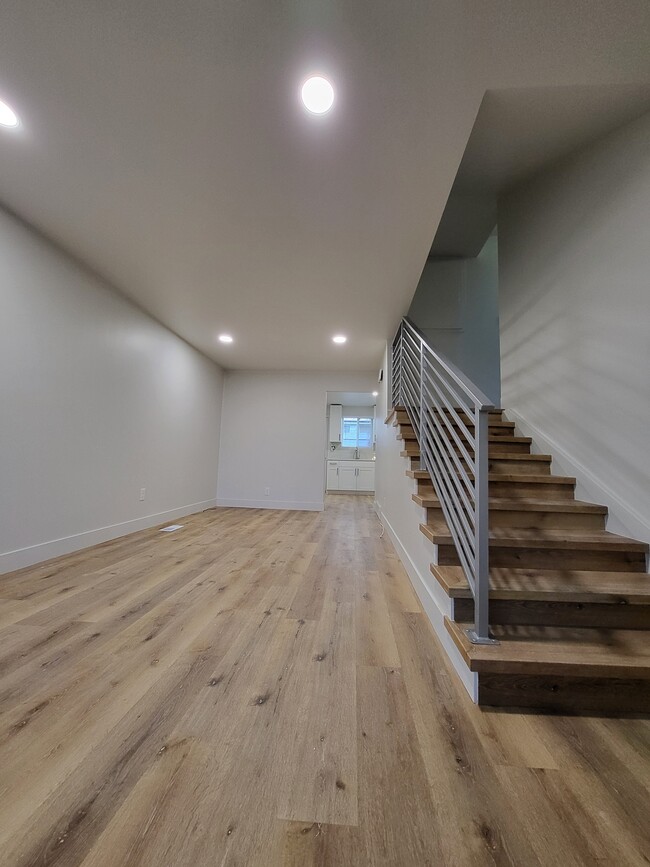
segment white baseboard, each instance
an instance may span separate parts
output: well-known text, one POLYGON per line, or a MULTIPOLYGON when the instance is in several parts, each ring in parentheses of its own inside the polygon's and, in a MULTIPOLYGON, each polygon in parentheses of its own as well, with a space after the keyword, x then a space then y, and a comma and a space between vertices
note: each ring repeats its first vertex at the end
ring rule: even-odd
POLYGON ((182 517, 212 508, 216 505, 216 501, 211 499, 123 522, 91 530, 0 554, 0 574, 23 568, 88 547, 161 524, 182 517))
POLYGON ((374 505, 379 519, 384 527, 403 565, 420 600, 437 637, 460 679, 474 702, 478 701, 478 675, 470 671, 453 641, 444 624, 444 614, 432 594, 427 582, 422 575, 391 524, 382 511, 380 504, 376 500, 374 505))
POLYGON ((324 501, 295 501, 273 500, 266 499, 262 500, 251 500, 227 498, 217 498, 216 503, 217 507, 230 507, 260 509, 295 510, 306 511, 323 511, 324 507, 324 501))

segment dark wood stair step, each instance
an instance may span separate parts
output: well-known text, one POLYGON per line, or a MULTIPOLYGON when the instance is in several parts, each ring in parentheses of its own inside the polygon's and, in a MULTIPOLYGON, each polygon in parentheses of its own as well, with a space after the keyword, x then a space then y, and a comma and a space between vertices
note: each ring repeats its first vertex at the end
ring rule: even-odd
MULTIPOLYGON (((529 455, 532 442, 531 438, 527 437, 505 436, 488 436, 488 448, 489 454, 497 456, 506 453, 511 453, 517 455, 523 454, 529 455)), ((414 446, 420 446, 414 433, 410 432, 403 433, 403 427, 400 427, 400 431, 396 436, 397 440, 411 443, 414 446)), ((469 445, 466 448, 467 453, 472 455, 474 451, 469 445)), ((454 446, 457 455, 461 453, 459 448, 454 446)))
MULTIPOLYGON (((631 572, 608 572, 569 570, 542 570, 493 568, 490 572, 490 624, 546 625, 650 630, 650 578, 647 574, 631 572)), ((462 568, 458 566, 438 566, 431 564, 430 571, 453 602, 453 620, 472 621, 474 616, 474 606, 472 594, 462 568)))
MULTIPOLYGON (((512 431, 515 427, 515 423, 510 421, 505 421, 501 419, 488 419, 488 428, 494 431, 512 431)), ((442 425, 449 425, 455 428, 466 428, 470 430, 473 430, 475 426, 473 421, 465 421, 464 425, 460 423, 454 418, 449 416, 440 422, 442 425)))
MULTIPOLYGON (((495 497, 513 499, 525 498, 544 499, 573 499, 576 480, 572 477, 555 476, 550 474, 540 475, 508 473, 491 473, 488 478, 490 495, 495 497)), ((410 469, 405 471, 406 475, 417 480, 419 492, 433 491, 433 485, 428 471, 420 469, 410 469)))
MULTIPOLYGON (((646 543, 600 530, 542 529, 528 529, 498 527, 490 529, 490 566, 522 568, 562 568, 583 570, 644 572, 648 547, 646 543)), ((438 565, 460 565, 453 539, 444 520, 420 525, 421 532, 434 544, 438 546, 438 565)))
POLYGON ((614 713, 650 713, 650 630, 616 630, 544 626, 494 626, 493 634, 500 644, 485 646, 471 644, 465 631, 468 625, 445 619, 445 626, 470 670, 478 673, 479 704, 485 706, 527 707, 553 711, 614 713))
MULTIPOLYGON (((522 498, 516 500, 491 497, 489 501, 490 526, 495 527, 542 528, 604 529, 608 510, 605 506, 565 498, 557 500, 542 500, 522 498)), ((425 494, 413 494, 412 499, 419 505, 427 509, 427 523, 442 519, 442 508, 439 500, 432 489, 425 494)))

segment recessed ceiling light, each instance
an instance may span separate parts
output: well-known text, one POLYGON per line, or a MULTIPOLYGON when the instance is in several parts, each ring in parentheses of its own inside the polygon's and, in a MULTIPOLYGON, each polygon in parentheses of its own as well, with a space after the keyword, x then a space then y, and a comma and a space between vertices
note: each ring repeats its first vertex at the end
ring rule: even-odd
POLYGON ((11 128, 19 126, 19 118, 10 106, 4 102, 0 100, 0 125, 11 128))
POLYGON ((218 338, 220 342, 227 344, 229 344, 233 342, 233 338, 231 335, 227 334, 221 334, 218 338))
POLYGON ((373 397, 377 397, 378 396, 378 392, 377 391, 373 391, 372 394, 373 397))
POLYGON ((332 337, 333 342, 338 344, 342 344, 346 342, 347 341, 347 337, 343 335, 336 335, 332 337))
POLYGON ((311 113, 318 114, 324 114, 332 107, 334 100, 334 91, 332 86, 328 80, 319 76, 313 76, 306 80, 302 88, 301 94, 302 100, 305 106, 311 113))

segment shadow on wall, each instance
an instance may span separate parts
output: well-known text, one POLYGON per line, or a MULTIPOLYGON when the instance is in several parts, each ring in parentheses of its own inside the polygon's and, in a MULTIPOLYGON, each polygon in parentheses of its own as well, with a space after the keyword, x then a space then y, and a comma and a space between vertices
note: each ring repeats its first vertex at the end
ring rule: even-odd
POLYGON ((607 504, 616 521, 611 528, 650 538, 650 472, 647 459, 647 432, 650 427, 650 343, 648 336, 650 309, 647 275, 650 270, 650 233, 646 208, 650 197, 650 115, 645 115, 506 194, 499 203, 500 254, 501 336, 504 404, 528 424, 534 437, 536 433, 562 453, 565 470, 583 480, 584 493, 607 504))

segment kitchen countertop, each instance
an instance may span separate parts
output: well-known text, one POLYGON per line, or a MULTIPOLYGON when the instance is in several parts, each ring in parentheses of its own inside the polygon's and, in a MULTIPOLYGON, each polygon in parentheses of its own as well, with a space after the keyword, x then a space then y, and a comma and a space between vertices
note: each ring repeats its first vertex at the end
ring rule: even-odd
POLYGON ((338 458, 334 459, 330 458, 325 459, 329 462, 334 462, 339 463, 343 462, 366 463, 375 463, 377 459, 373 458, 361 458, 357 459, 353 458, 338 458))

